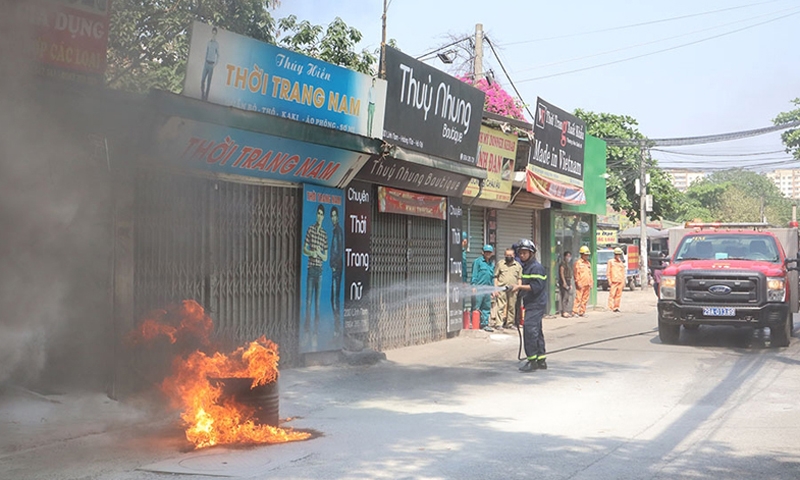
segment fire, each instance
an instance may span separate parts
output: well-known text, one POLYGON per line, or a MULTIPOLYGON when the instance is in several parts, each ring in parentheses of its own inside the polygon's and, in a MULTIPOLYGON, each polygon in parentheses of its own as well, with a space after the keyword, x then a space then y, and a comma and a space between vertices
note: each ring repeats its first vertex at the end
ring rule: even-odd
MULTIPOLYGON (((278 346, 263 336, 247 345, 240 347, 228 355, 217 351, 210 354, 197 350, 187 355, 178 355, 172 363, 172 374, 161 383, 162 391, 169 397, 171 405, 182 410, 181 417, 185 427, 186 438, 198 449, 215 445, 240 443, 255 444, 272 444, 309 439, 310 434, 257 423, 254 417, 255 408, 224 396, 220 379, 231 378, 244 378, 252 380, 251 389, 276 381, 278 377, 278 346)), ((142 323, 139 331, 131 333, 128 338, 136 344, 163 335, 174 345, 184 334, 196 337, 204 346, 208 346, 213 323, 200 305, 188 299, 179 306, 157 311, 148 315, 142 323)))

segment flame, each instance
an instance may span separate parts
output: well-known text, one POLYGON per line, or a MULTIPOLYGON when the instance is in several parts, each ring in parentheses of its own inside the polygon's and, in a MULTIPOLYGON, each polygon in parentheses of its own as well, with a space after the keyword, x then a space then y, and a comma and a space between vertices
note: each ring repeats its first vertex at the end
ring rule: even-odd
MULTIPOLYGON (((222 444, 246 443, 251 444, 273 444, 308 439, 311 434, 257 423, 254 419, 254 408, 240 403, 231 398, 224 398, 221 385, 212 379, 237 378, 252 379, 251 389, 276 381, 278 377, 278 346, 263 335, 259 339, 237 349, 228 355, 217 351, 209 355, 199 349, 185 356, 178 356, 173 360, 172 374, 163 381, 161 387, 170 400, 171 406, 182 409, 181 418, 184 424, 186 437, 197 449, 222 444)), ((151 340, 161 335, 166 336, 173 345, 184 335, 190 335, 199 339, 204 345, 208 345, 213 323, 200 305, 193 301, 185 301, 179 306, 153 312, 145 318, 138 331, 131 332, 129 339, 135 343, 151 340), (178 325, 168 325, 164 321, 169 321, 178 325)))

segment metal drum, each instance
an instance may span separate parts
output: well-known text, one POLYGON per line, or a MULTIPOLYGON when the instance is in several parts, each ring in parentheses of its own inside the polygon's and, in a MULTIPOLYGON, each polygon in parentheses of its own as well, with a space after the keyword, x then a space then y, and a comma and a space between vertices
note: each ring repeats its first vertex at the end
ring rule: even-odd
POLYGON ((253 409, 254 413, 254 421, 258 424, 264 424, 274 426, 279 426, 279 392, 277 379, 273 382, 251 389, 253 378, 217 378, 209 379, 213 384, 222 386, 222 394, 219 400, 231 399, 238 403, 253 409))

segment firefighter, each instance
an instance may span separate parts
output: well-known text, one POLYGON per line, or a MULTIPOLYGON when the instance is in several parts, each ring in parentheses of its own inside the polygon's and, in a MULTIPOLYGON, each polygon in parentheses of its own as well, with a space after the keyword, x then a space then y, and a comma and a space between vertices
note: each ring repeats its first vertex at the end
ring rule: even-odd
POLYGON ((547 276, 543 267, 535 258, 536 247, 532 241, 525 239, 520 242, 518 249, 518 253, 522 262, 522 283, 513 286, 512 291, 521 292, 522 302, 525 309, 523 332, 523 339, 527 359, 527 363, 518 369, 522 372, 528 372, 547 369, 545 343, 542 328, 542 320, 544 315, 548 297, 547 290, 547 276))
POLYGON ((607 275, 610 291, 608 301, 608 309, 618 313, 626 278, 626 265, 623 257, 624 251, 618 247, 614 249, 614 258, 607 261, 607 275))
POLYGON ((594 280, 592 273, 592 266, 589 259, 590 255, 589 247, 584 245, 580 247, 579 251, 580 257, 574 264, 574 279, 576 287, 576 294, 573 309, 573 315, 577 315, 581 317, 585 316, 586 312, 586 307, 594 280))

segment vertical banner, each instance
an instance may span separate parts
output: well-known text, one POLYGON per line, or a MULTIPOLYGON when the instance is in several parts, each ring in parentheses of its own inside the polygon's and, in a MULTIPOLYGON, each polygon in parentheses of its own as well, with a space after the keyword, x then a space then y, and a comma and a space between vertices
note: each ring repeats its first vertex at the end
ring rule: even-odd
POLYGON ((336 189, 305 184, 303 200, 301 262, 300 353, 329 351, 342 349, 343 343, 342 309, 344 297, 343 281, 344 251, 344 239, 343 220, 344 212, 343 191, 336 189))
POLYGON ((461 299, 462 277, 462 237, 463 211, 461 198, 455 197, 448 197, 448 242, 448 259, 449 263, 447 280, 448 288, 448 316, 447 329, 448 333, 460 330, 462 326, 462 303, 461 299))
POLYGON ((486 243, 495 247, 497 246, 497 209, 486 209, 486 243))
POLYGON ((368 183, 353 181, 345 191, 345 215, 344 219, 345 231, 345 298, 343 318, 346 333, 364 333, 369 331, 369 306, 368 295, 370 287, 370 253, 372 187, 368 183))

